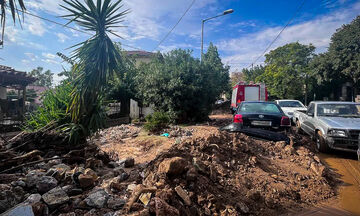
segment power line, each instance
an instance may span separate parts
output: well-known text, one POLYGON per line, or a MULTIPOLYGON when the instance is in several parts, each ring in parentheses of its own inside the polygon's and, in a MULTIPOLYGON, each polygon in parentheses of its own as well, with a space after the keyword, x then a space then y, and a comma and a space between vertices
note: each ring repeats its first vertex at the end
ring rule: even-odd
MULTIPOLYGON (((39 16, 35 14, 29 13, 31 12, 24 11, 17 9, 15 9, 19 12, 21 12, 28 15, 35 17, 39 19, 41 19, 54 24, 59 25, 63 27, 68 28, 72 30, 76 31, 92 36, 92 34, 88 32, 78 29, 72 27, 49 19, 39 16)), ((121 43, 121 45, 127 47, 141 51, 143 51, 142 49, 129 45, 128 45, 121 43)))
POLYGON ((268 50, 275 42, 279 37, 283 31, 287 28, 294 19, 303 6, 305 2, 305 0, 303 0, 299 7, 297 9, 293 16, 291 18, 283 28, 274 39, 268 46, 260 56, 256 58, 256 60, 251 64, 246 68, 248 68, 255 64, 268 50))
POLYGON ((153 52, 163 43, 176 27, 181 21, 183 18, 191 8, 195 2, 197 0, 193 0, 192 2, 180 18, 177 22, 172 28, 165 36, 157 45, 152 51, 153 52))

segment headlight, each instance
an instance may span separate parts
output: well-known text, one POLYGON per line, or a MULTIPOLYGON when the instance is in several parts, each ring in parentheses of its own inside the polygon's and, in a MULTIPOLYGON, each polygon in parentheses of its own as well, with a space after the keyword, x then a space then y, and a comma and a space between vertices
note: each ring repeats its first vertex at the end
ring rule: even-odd
POLYGON ((328 131, 328 135, 332 136, 343 137, 347 137, 346 132, 343 130, 332 129, 328 131))

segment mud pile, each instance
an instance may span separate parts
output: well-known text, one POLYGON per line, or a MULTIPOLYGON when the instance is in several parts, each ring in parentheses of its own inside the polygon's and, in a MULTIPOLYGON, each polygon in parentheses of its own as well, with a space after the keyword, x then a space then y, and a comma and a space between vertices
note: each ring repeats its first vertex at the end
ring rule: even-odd
POLYGON ((269 142, 256 140, 241 134, 230 134, 225 131, 208 137, 187 141, 175 146, 168 151, 160 155, 148 165, 145 171, 145 178, 140 188, 156 188, 148 205, 150 213, 160 215, 276 215, 318 203, 335 195, 334 188, 337 182, 332 172, 326 168, 316 156, 306 148, 299 146, 298 140, 293 141, 289 146, 283 142, 269 142))

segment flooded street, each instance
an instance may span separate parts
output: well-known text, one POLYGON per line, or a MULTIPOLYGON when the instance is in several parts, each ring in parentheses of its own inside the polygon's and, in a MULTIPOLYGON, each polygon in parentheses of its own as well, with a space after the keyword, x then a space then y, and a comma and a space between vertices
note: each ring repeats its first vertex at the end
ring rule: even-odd
POLYGON ((356 154, 340 153, 336 153, 331 155, 325 154, 319 154, 320 158, 339 174, 341 175, 340 179, 343 181, 343 185, 339 189, 338 194, 339 207, 344 209, 356 215, 360 215, 360 162, 356 158, 356 154))

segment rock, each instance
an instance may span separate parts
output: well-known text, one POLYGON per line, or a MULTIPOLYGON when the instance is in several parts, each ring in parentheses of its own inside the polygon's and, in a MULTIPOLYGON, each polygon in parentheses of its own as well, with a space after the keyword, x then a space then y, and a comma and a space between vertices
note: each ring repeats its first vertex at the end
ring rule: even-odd
POLYGON ((114 216, 116 214, 113 212, 107 212, 107 213, 103 215, 105 216, 114 216))
POLYGON ((289 145, 285 146, 285 148, 283 150, 286 154, 291 155, 295 154, 296 151, 295 150, 293 147, 294 146, 289 145))
POLYGON ((134 191, 136 189, 137 185, 135 184, 130 184, 129 186, 128 184, 127 191, 134 191))
POLYGON ((21 180, 19 180, 11 182, 11 185, 14 187, 18 186, 23 187, 27 186, 26 185, 26 183, 25 182, 21 180))
POLYGON ((38 192, 42 194, 45 193, 54 188, 57 186, 58 182, 54 177, 48 176, 42 176, 36 184, 36 189, 37 187, 38 192))
POLYGON ((11 208, 20 202, 20 200, 17 200, 10 189, 9 187, 9 190, 1 190, 0 193, 0 212, 3 212, 10 208, 11 208))
POLYGON ((60 157, 58 156, 54 156, 52 161, 51 159, 48 163, 52 166, 57 165, 62 163, 61 159, 57 159, 60 157))
POLYGON ((110 168, 114 168, 119 167, 119 164, 117 162, 111 161, 111 163, 110 161, 108 165, 110 168))
POLYGON ((33 216, 35 215, 33 211, 33 209, 31 205, 23 205, 21 204, 9 210, 2 214, 2 216, 33 216))
POLYGON ((69 198, 65 191, 63 190, 59 187, 56 187, 41 196, 43 197, 42 198, 47 205, 51 208, 58 206, 65 203, 69 201, 69 198))
POLYGON ((280 142, 276 142, 275 145, 278 149, 282 149, 287 145, 285 141, 278 141, 280 142))
POLYGON ((182 198, 186 205, 190 206, 191 204, 191 200, 189 196, 186 191, 183 190, 181 186, 177 186, 176 188, 175 186, 175 190, 180 197, 182 198))
POLYGON ((80 187, 84 189, 87 188, 94 186, 94 181, 95 183, 93 176, 82 174, 80 174, 78 178, 79 183, 80 187))
POLYGON ((249 213, 249 209, 247 205, 244 203, 240 201, 238 202, 237 202, 236 206, 240 209, 242 213, 248 214, 249 213))
POLYGON ((59 214, 59 216, 76 216, 76 213, 74 212, 69 212, 71 213, 67 213, 59 214))
POLYGON ((72 185, 67 185, 61 188, 66 192, 66 194, 69 196, 75 196, 83 193, 83 190, 80 188, 76 188, 72 185))
POLYGON ((94 180, 95 181, 97 181, 98 177, 96 173, 92 169, 88 168, 86 170, 85 168, 84 174, 87 175, 91 176, 94 180))
POLYGON ((108 193, 103 190, 104 189, 100 189, 90 194, 85 200, 86 204, 91 207, 99 208, 103 208, 104 206, 107 202, 109 198, 109 197, 108 193))
POLYGON ((150 213, 153 213, 158 216, 166 216, 170 215, 173 216, 180 215, 179 211, 175 208, 174 207, 169 205, 168 203, 161 199, 157 197, 154 197, 151 201, 149 205, 150 207, 149 209, 150 213))
POLYGON ((29 188, 34 187, 38 181, 39 181, 41 177, 45 175, 45 173, 40 171, 34 170, 30 172, 26 175, 25 180, 26 186, 29 188))
POLYGON ((164 173, 168 175, 178 175, 182 174, 185 170, 187 163, 183 158, 179 157, 175 157, 171 158, 168 158, 163 160, 160 164, 158 168, 158 173, 164 173))
POLYGON ((120 174, 119 177, 119 182, 122 182, 128 179, 130 176, 128 173, 124 172, 120 174))
POLYGON ((131 158, 126 158, 125 162, 124 163, 124 167, 126 168, 130 168, 134 166, 135 162, 134 158, 129 157, 131 158))
POLYGON ((111 197, 107 202, 107 203, 108 208, 115 210, 119 210, 123 208, 126 203, 127 202, 123 199, 122 199, 111 197))
POLYGON ((41 197, 42 198, 40 194, 31 194, 25 201, 25 203, 29 204, 33 204, 41 201, 41 197))
POLYGON ((65 174, 65 172, 60 173, 57 169, 52 169, 54 168, 50 169, 49 168, 48 173, 47 171, 45 175, 48 176, 54 177, 57 181, 61 181, 64 176, 63 173, 65 174))

